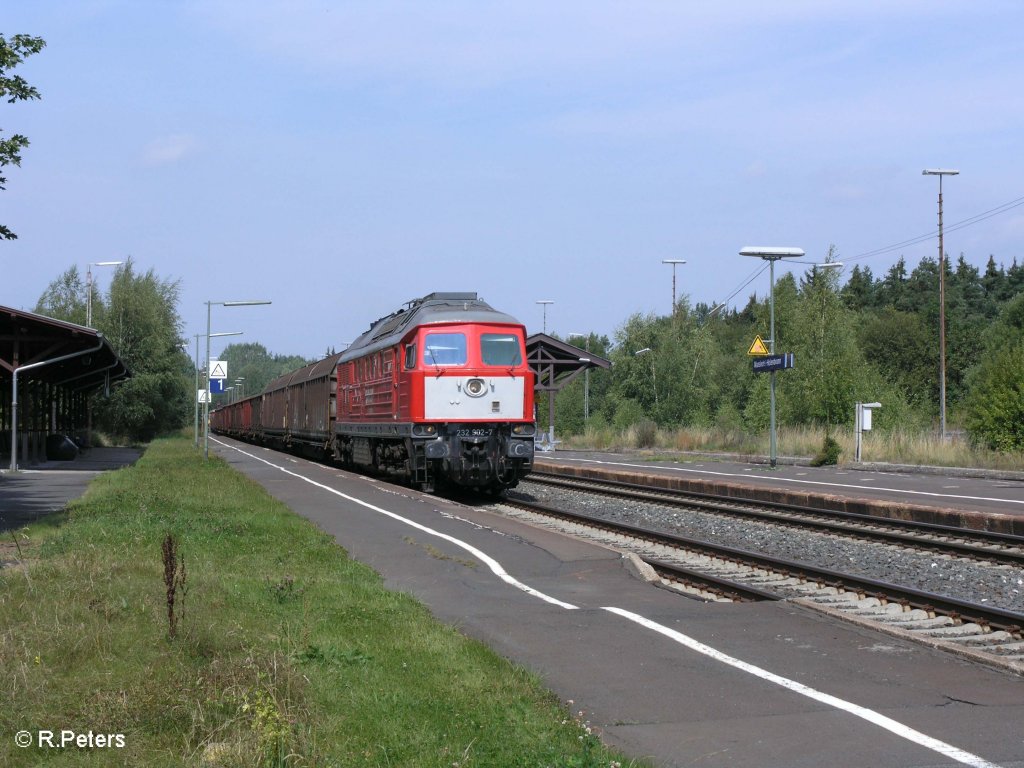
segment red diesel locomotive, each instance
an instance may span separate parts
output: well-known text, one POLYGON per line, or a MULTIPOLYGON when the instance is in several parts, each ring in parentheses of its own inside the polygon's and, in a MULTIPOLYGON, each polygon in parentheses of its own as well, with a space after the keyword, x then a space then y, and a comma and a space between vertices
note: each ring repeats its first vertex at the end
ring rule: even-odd
POLYGON ((534 451, 533 376, 525 357, 525 327, 515 319, 492 308, 473 293, 432 293, 377 321, 344 351, 274 380, 260 393, 211 412, 211 429, 220 434, 335 461, 346 467, 395 474, 427 491, 447 484, 492 492, 512 487, 532 469, 534 451))

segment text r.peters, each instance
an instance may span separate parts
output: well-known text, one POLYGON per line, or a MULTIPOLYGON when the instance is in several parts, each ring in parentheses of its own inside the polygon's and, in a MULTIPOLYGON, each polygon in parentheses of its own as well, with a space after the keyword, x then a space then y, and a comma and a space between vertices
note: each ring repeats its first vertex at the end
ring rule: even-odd
POLYGON ((58 736, 54 731, 40 730, 38 734, 38 747, 65 748, 69 747, 88 748, 123 748, 125 744, 124 734, 95 733, 91 730, 86 733, 76 733, 70 730, 61 730, 58 736))

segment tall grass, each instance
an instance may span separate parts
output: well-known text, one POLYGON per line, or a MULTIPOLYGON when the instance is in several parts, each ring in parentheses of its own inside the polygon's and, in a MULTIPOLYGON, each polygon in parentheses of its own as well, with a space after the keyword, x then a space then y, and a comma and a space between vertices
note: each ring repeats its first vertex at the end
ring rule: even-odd
MULTIPOLYGON (((768 433, 753 434, 745 431, 698 427, 671 429, 653 428, 650 422, 642 422, 624 429, 605 426, 588 426, 583 435, 560 436, 564 448, 599 450, 629 449, 705 453, 722 453, 754 457, 766 456, 769 451, 768 433)), ((952 434, 944 441, 934 434, 896 430, 890 431, 873 430, 863 434, 862 461, 936 466, 988 468, 1006 470, 1024 470, 1024 453, 1004 454, 974 447, 959 434, 952 434)), ((821 451, 827 431, 821 427, 780 427, 778 431, 777 454, 786 457, 811 458, 821 451)), ((840 444, 840 462, 852 462, 855 454, 855 434, 851 429, 833 429, 827 433, 840 444)))
POLYGON ((53 761, 75 766, 114 765, 239 767, 268 766, 608 766, 617 759, 526 672, 435 620, 410 596, 384 591, 377 573, 353 561, 329 538, 217 459, 205 463, 186 439, 156 441, 135 467, 97 478, 82 501, 15 534, 18 547, 2 554, 17 563, 0 572, 0 765, 27 766, 53 761), (15 732, 42 730, 124 735, 124 747, 56 749, 14 746, 15 732), (169 620, 168 537, 173 537, 175 561, 187 569, 174 594, 174 625, 169 620))

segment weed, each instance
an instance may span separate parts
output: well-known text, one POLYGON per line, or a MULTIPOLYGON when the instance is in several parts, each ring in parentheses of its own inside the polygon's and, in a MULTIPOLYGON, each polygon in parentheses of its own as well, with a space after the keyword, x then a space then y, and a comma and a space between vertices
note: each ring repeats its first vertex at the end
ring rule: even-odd
POLYGON ((177 549, 177 540, 173 535, 168 533, 164 538, 162 546, 163 571, 166 590, 166 599, 169 637, 173 640, 176 636, 178 622, 184 618, 184 599, 187 594, 187 573, 183 555, 179 555, 177 549), (176 597, 179 590, 181 591, 181 607, 177 616, 175 612, 176 597))
POLYGON ((266 577, 265 582, 268 591, 275 601, 280 604, 293 601, 301 598, 305 591, 304 588, 296 587, 295 578, 289 575, 286 575, 276 582, 271 582, 270 578, 266 577))

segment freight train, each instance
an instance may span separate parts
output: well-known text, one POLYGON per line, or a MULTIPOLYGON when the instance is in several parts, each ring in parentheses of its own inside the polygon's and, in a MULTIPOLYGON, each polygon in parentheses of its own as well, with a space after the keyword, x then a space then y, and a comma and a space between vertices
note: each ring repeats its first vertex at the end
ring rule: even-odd
POLYGON ((426 491, 452 486, 495 493, 514 486, 532 469, 534 454, 534 379, 525 357, 525 327, 512 317, 494 309, 472 292, 429 294, 380 319, 344 351, 275 379, 261 393, 215 409, 209 416, 212 432, 337 463, 355 470, 394 475, 426 491))

